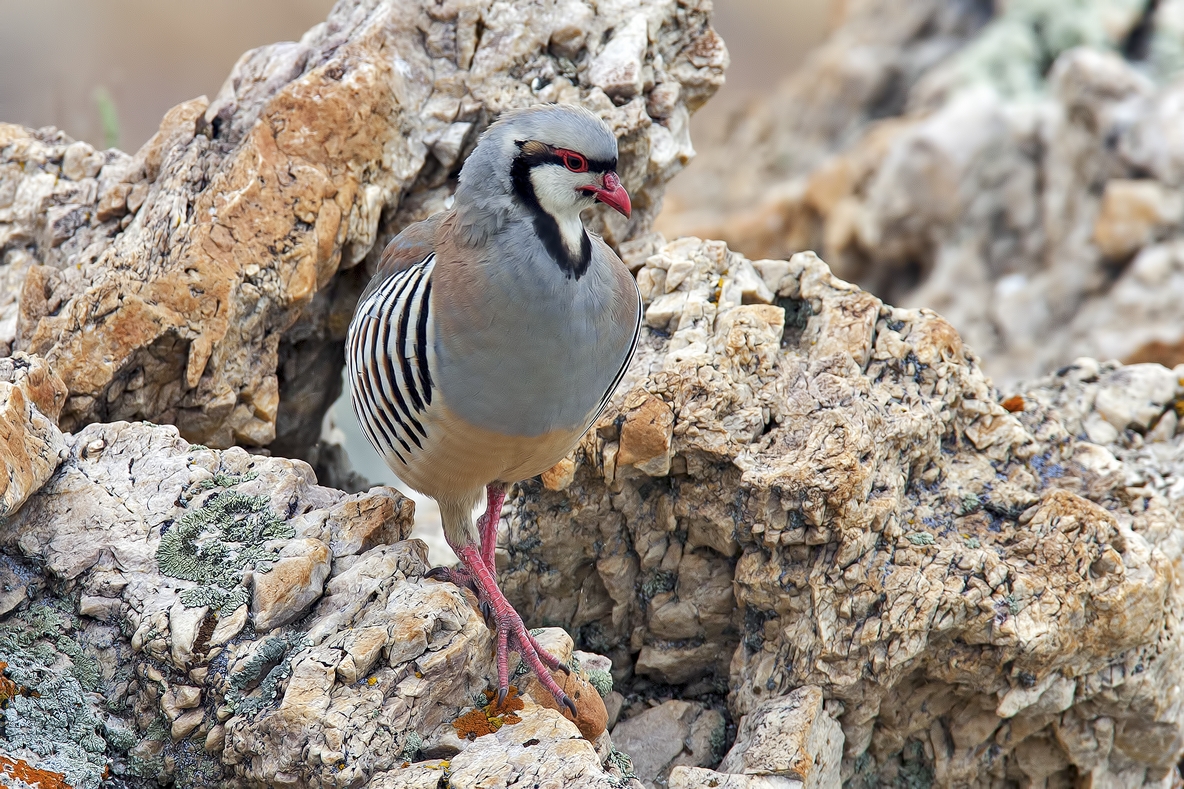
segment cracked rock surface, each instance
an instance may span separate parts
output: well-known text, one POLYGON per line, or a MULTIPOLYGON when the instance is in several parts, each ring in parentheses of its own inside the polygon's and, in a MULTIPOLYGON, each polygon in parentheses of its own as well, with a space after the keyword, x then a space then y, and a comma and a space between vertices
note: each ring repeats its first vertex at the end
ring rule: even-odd
MULTIPOLYGON (((484 787, 492 774, 509 781, 563 773, 574 787, 626 788, 631 781, 581 734, 576 724, 529 698, 518 702, 519 717, 459 738, 452 724, 482 696, 492 671, 493 642, 471 596, 450 584, 426 580, 426 547, 407 538, 413 505, 388 487, 352 495, 318 486, 307 463, 188 444, 171 425, 93 424, 71 437, 54 432, 67 451, 61 465, 21 509, 0 523, 4 586, 21 590, 0 619, 1 694, 6 701, 0 752, 40 769, 60 773, 71 787, 98 788, 105 769, 124 785, 345 787, 372 780, 376 786, 419 786, 420 777, 450 775, 453 787, 484 787)), ((548 630, 539 637, 560 655, 571 655, 571 639, 548 630)))
POLYGON ((465 157, 484 128, 506 109, 553 101, 580 103, 607 120, 620 140, 620 174, 634 201, 631 221, 599 212, 592 223, 614 245, 645 233, 660 207, 664 185, 692 157, 687 118, 720 86, 728 54, 709 24, 709 0, 668 0, 594 5, 580 0, 459 0, 442 4, 417 0, 349 0, 298 41, 269 45, 244 54, 215 98, 198 97, 168 111, 157 134, 136 154, 95 150, 50 128, 37 131, 0 123, 0 353, 27 351, 48 359, 69 390, 61 415, 62 428, 73 432, 92 422, 143 419, 176 425, 187 439, 216 447, 270 445, 277 454, 308 457, 320 434, 322 415, 338 394, 343 339, 357 297, 386 241, 408 224, 445 207, 465 157))
MULTIPOLYGON (((838 279, 811 253, 783 261, 748 261, 719 243, 682 238, 643 260, 637 275, 648 308, 638 358, 607 413, 560 471, 519 487, 501 537, 510 562, 502 577, 511 599, 535 621, 562 625, 577 635, 577 645, 611 656, 615 677, 664 684, 675 698, 691 699, 725 686, 734 721, 803 686, 816 686, 843 732, 842 778, 854 786, 878 786, 925 776, 939 786, 991 786, 1083 775, 1109 786, 1166 786, 1184 749, 1184 716, 1176 696, 1184 642, 1180 582, 1183 439, 1177 433, 1184 369, 1081 361, 1004 400, 951 325, 932 311, 897 309, 838 279)), ((760 764, 737 753, 724 766, 760 764)))

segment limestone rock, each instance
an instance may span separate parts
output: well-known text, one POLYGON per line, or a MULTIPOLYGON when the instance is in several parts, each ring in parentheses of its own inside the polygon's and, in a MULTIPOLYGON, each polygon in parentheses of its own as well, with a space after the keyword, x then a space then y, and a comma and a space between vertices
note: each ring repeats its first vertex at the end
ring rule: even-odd
POLYGON ((278 560, 265 572, 253 573, 252 621, 258 631, 266 631, 288 623, 300 616, 321 596, 325 580, 330 575, 332 553, 327 545, 318 540, 292 540, 280 551, 278 560))
POLYGON ((741 719, 735 744, 718 768, 722 773, 780 776, 799 781, 806 787, 837 789, 841 784, 839 772, 843 746, 843 735, 839 725, 823 710, 823 695, 820 688, 809 686, 795 690, 783 697, 766 701, 741 719))
POLYGON ((56 131, 0 125, 0 347, 45 356, 68 387, 61 427, 73 432, 92 422, 143 419, 176 425, 186 439, 214 447, 271 445, 276 453, 308 457, 319 436, 323 414, 339 393, 343 340, 354 304, 386 241, 408 224, 445 207, 456 185, 456 174, 481 131, 506 109, 553 101, 581 103, 607 120, 620 140, 620 173, 633 198, 632 220, 598 211, 591 224, 615 245, 645 232, 660 208, 664 185, 691 157, 688 116, 721 85, 727 50, 709 25, 709 1, 606 6, 582 1, 463 0, 442 5, 421 0, 349 0, 297 41, 271 45, 244 53, 215 98, 198 97, 168 111, 157 134, 136 154, 95 150, 56 131))
POLYGON ((659 228, 671 236, 690 234, 722 239, 751 257, 784 257, 809 248, 822 254, 838 275, 897 305, 931 308, 941 313, 976 351, 998 385, 1007 387, 1056 370, 1080 356, 1175 365, 1184 361, 1184 283, 1180 263, 1184 138, 1180 134, 1181 4, 1115 0, 1051 3, 1022 0, 1001 4, 929 2, 895 3, 869 0, 844 4, 842 21, 819 51, 773 95, 732 123, 726 139, 704 150, 697 177, 676 184, 659 228))
POLYGON ((712 766, 720 759, 724 736, 725 721, 720 713, 701 704, 677 700, 670 700, 618 723, 612 731, 613 745, 629 755, 635 774, 647 787, 665 784, 672 770, 680 765, 699 766, 712 766))
POLYGON ((21 353, 0 361, 0 454, 3 458, 4 473, 0 475, 0 518, 11 516, 52 474, 65 454, 65 442, 56 423, 67 393, 62 382, 41 359, 21 353))
MULTIPOLYGON (((60 771, 74 787, 97 787, 105 770, 131 785, 146 778, 189 788, 215 785, 321 787, 365 784, 434 787, 443 773, 420 753, 427 742, 448 744, 452 786, 481 786, 494 774, 512 783, 563 775, 575 789, 637 786, 558 713, 527 701, 520 717, 491 721, 471 706, 496 675, 491 634, 468 591, 426 578, 426 547, 408 536, 412 519, 411 504, 386 487, 352 495, 318 486, 308 466, 300 461, 190 445, 172 425, 94 424, 65 439, 66 460, 20 510, 0 522, 0 546, 10 554, 0 566, 0 580, 16 586, 0 621, 0 657, 9 686, 0 749, 39 768, 60 771), (482 737, 457 738, 453 724, 467 710, 488 724, 482 737)), ((554 653, 570 661, 573 641, 562 631, 550 628, 537 636, 554 653)), ((580 700, 599 707, 598 736, 607 716, 597 688, 580 674, 580 700)), ((607 659, 584 655, 603 675, 607 659)))
POLYGON ((504 587, 528 618, 563 624, 586 647, 612 657, 614 677, 636 676, 690 690, 727 684, 733 721, 803 686, 817 686, 844 735, 843 773, 854 786, 879 786, 924 773, 938 786, 987 785, 1008 775, 1054 781, 1074 775, 1148 786, 1165 777, 1184 749, 1184 724, 1173 698, 1184 635, 1171 568, 1181 555, 1179 518, 1184 511, 1184 437, 1177 435, 1181 369, 1082 360, 1010 398, 997 394, 953 326, 931 311, 894 308, 837 278, 812 254, 751 265, 774 296, 772 304, 744 303, 745 260, 719 243, 682 238, 648 256, 638 274, 668 284, 650 292, 650 307, 672 293, 682 298, 661 329, 643 331, 637 359, 602 419, 572 455, 572 482, 560 491, 525 482, 511 495, 504 587), (653 397, 673 412, 668 474, 655 476, 619 461, 625 424, 653 397), (1084 439, 1095 423, 1109 427, 1107 435, 1084 439))

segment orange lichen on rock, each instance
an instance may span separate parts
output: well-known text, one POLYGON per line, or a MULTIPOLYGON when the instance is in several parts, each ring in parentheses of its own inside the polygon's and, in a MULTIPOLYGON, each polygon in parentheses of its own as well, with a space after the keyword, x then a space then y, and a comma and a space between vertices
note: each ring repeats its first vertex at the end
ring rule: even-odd
POLYGON ((518 697, 516 688, 511 687, 505 700, 499 703, 493 691, 484 691, 488 703, 483 707, 470 711, 452 723, 460 737, 471 740, 498 731, 502 726, 519 723, 522 719, 515 713, 525 707, 522 699, 518 697))
POLYGON ((0 707, 5 706, 9 700, 18 695, 22 695, 28 697, 39 698, 40 694, 25 687, 19 685, 9 678, 4 673, 9 665, 5 662, 0 660, 0 707))
POLYGON ((1004 400, 1001 404, 1004 409, 1010 412, 1014 413, 1023 411, 1025 407, 1025 402, 1022 396, 1018 395, 1014 395, 1004 400))
POLYGON ((23 760, 0 756, 0 785, 7 786, 11 784, 8 778, 12 778, 31 786, 38 786, 42 789, 71 789, 70 785, 66 783, 64 774, 34 768, 23 760))

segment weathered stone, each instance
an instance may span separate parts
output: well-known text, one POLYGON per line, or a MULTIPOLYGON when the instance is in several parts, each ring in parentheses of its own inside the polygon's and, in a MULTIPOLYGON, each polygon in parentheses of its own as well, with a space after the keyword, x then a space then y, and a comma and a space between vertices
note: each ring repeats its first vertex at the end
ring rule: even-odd
POLYGON ((256 570, 252 577, 252 621, 258 631, 263 632, 288 623, 299 617, 322 595, 325 579, 330 575, 332 554, 328 546, 319 540, 291 540, 282 549, 276 562, 265 572, 256 570))
POLYGON ((735 743, 718 768, 723 773, 781 776, 802 782, 805 787, 836 789, 841 786, 840 773, 844 739, 841 727, 824 711, 822 690, 818 687, 806 686, 781 697, 764 702, 741 719, 735 743))
POLYGON ((675 185, 658 228, 671 237, 690 234, 722 239, 751 257, 785 257, 808 248, 822 253, 836 273, 892 303, 937 309, 978 353, 998 385, 1009 386, 1058 369, 1077 356, 1174 365, 1184 360, 1184 282, 1177 249, 1184 210, 1179 68, 1180 3, 1149 9, 1132 0, 1091 0, 1070 4, 1021 1, 994 5, 917 0, 904 9, 884 0, 848 4, 827 41, 782 87, 733 120, 724 139, 713 146, 700 146, 702 161, 675 185))
POLYGON ((58 132, 0 124, 0 344, 46 357, 69 389, 61 425, 72 432, 91 422, 141 418, 176 425, 187 439, 214 447, 271 445, 277 453, 308 457, 317 441, 324 412, 338 395, 344 336, 354 304, 386 241, 408 224, 444 208, 455 188, 457 172, 481 131, 506 109, 556 101, 582 104, 607 120, 620 140, 620 174, 633 199, 632 219, 597 209, 590 223, 614 245, 646 232, 660 207, 665 183, 693 157, 688 118, 722 83, 727 50, 709 25, 710 3, 599 6, 583 1, 462 0, 442 6, 420 0, 349 0, 299 40, 262 47, 244 54, 214 99, 198 97, 168 111, 157 134, 133 156, 114 150, 99 152, 58 132), (646 111, 658 83, 664 86, 653 117, 646 111))
POLYGON ((672 769, 679 765, 711 766, 719 759, 724 733, 724 720, 718 712, 690 702, 671 700, 642 712, 616 724, 612 732, 613 745, 629 755, 637 777, 648 786, 664 785, 672 769))
POLYGON ((641 676, 696 688, 727 679, 734 721, 802 686, 817 686, 844 733, 844 769, 870 787, 923 771, 940 786, 982 785, 1008 772, 1050 782, 1075 774, 1103 781, 1128 769, 1150 777, 1181 754, 1184 725, 1169 697, 1184 636, 1169 568, 1180 554, 1178 518, 1184 511, 1182 436, 1158 425, 1180 406, 1178 371, 1082 359, 1003 403, 950 323, 929 311, 892 308, 832 276, 813 254, 754 267, 775 296, 774 305, 743 304, 738 256, 716 243, 682 238, 651 255, 640 270, 674 271, 683 306, 669 318, 674 334, 644 330, 635 364, 600 421, 573 454, 574 481, 561 491, 525 482, 511 498, 504 588, 529 617, 564 624, 612 657, 615 677, 641 676), (625 414, 649 397, 663 401, 674 415, 669 474, 655 478, 619 462, 625 414), (1071 717, 1143 733, 1142 746, 1048 757, 1059 723, 1071 717), (1095 424, 1110 428, 1101 445, 1081 439, 1095 424))
POLYGON ((0 517, 10 516, 49 478, 65 454, 65 443, 56 423, 65 400, 66 391, 62 382, 41 359, 22 354, 0 360, 0 454, 3 458, 5 472, 0 475, 0 517))

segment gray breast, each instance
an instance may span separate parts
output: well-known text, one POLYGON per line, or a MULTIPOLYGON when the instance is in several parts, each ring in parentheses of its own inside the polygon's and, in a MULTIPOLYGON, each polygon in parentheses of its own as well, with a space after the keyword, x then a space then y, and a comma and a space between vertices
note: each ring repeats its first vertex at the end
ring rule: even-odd
MULTIPOLYGON (((623 310, 619 299, 614 298, 614 275, 606 260, 599 256, 580 280, 565 277, 555 265, 521 265, 503 260, 500 266, 491 260, 488 290, 469 308, 474 313, 465 319, 467 337, 435 337, 440 392, 450 409, 460 417, 483 428, 510 435, 535 436, 555 430, 582 429, 596 413, 629 356, 635 332, 636 309, 623 310)), ((435 304, 433 310, 449 309, 447 305, 435 304)))

